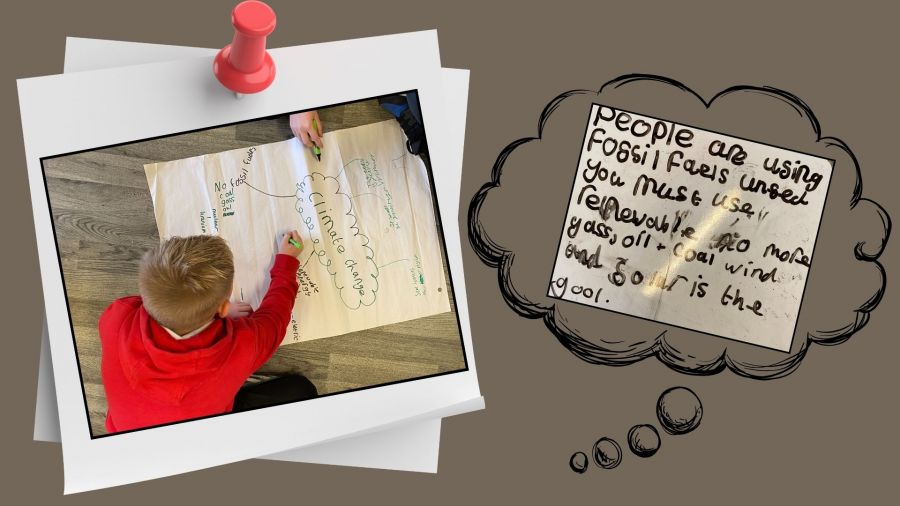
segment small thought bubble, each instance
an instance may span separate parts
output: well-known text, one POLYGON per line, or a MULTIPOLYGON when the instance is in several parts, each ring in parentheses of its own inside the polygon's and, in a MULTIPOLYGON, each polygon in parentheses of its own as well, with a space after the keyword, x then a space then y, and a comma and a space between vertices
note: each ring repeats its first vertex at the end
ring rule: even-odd
POLYGON ((578 451, 574 453, 571 457, 569 463, 571 469, 575 472, 579 474, 583 474, 587 470, 588 466, 588 459, 587 455, 583 452, 578 451))
POLYGON ((620 445, 612 439, 607 437, 603 437, 596 442, 593 448, 593 457, 596 464, 602 468, 607 469, 612 469, 618 466, 622 458, 622 451, 620 445))
POLYGON ((696 394, 691 390, 685 387, 672 387, 663 392, 660 396, 657 403, 657 416, 660 423, 667 433, 677 435, 689 433, 699 426, 702 416, 702 404, 696 394))
POLYGON ((636 425, 629 430, 628 435, 628 443, 629 447, 634 454, 640 457, 645 458, 653 456, 659 449, 661 442, 659 434, 654 426, 647 424, 636 425))

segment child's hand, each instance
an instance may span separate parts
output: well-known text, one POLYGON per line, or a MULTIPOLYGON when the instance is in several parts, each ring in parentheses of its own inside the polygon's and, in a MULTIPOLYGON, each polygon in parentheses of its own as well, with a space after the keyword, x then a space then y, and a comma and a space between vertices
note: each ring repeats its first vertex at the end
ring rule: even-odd
POLYGON ((238 302, 231 303, 228 312, 228 317, 233 319, 238 318, 249 316, 253 311, 252 307, 248 304, 242 301, 238 302))
POLYGON ((314 144, 321 148, 323 147, 322 134, 322 123, 316 110, 291 115, 289 120, 290 126, 293 132, 301 141, 306 147, 310 147, 314 144))
POLYGON ((284 234, 281 239, 278 251, 279 254, 286 254, 294 257, 298 257, 303 247, 301 235, 295 230, 284 234), (300 247, 295 246, 291 241, 292 241, 300 247))

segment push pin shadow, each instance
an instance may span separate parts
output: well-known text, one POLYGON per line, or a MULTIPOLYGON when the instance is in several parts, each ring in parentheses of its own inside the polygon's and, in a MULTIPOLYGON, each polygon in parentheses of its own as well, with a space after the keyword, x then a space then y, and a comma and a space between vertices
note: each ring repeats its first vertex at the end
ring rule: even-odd
POLYGON ((275 79, 275 63, 266 49, 266 37, 274 31, 276 24, 275 12, 265 3, 255 0, 240 2, 232 11, 232 21, 235 31, 232 43, 221 49, 213 61, 213 71, 220 83, 234 92, 237 98, 241 98, 245 94, 257 93, 267 88, 275 79))

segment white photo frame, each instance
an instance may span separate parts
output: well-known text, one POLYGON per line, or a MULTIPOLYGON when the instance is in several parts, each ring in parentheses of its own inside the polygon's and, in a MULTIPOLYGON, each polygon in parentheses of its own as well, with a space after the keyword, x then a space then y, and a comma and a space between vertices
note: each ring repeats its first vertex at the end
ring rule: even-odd
MULTIPOLYGON (((65 493, 70 493, 156 478, 228 463, 398 425, 402 422, 444 415, 448 411, 483 407, 476 377, 462 271, 461 247, 456 216, 448 220, 441 210, 449 265, 456 298, 468 370, 296 403, 154 428, 92 440, 85 414, 75 352, 40 162, 45 157, 329 105, 409 89, 417 89, 426 121, 436 189, 450 185, 452 176, 445 168, 451 155, 444 112, 437 33, 428 31, 270 50, 279 72, 274 84, 263 93, 237 100, 213 78, 210 57, 22 80, 18 81, 24 139, 57 397, 66 476, 65 493), (391 66, 393 56, 402 55, 416 66, 391 66), (309 62, 316 62, 316 79, 308 80, 309 62)), ((438 194, 438 206, 445 210, 459 196, 438 194)))
MULTIPOLYGON (((437 472, 440 440, 441 422, 439 418, 404 424, 396 428, 304 448, 295 449, 262 458, 289 461, 433 473, 437 472)), ((217 51, 212 49, 73 37, 67 37, 64 65, 64 73, 74 72, 203 56, 214 56, 217 51)), ((34 440, 60 443, 59 421, 52 376, 52 366, 45 320, 42 332, 34 431, 34 440)), ((453 143, 458 149, 450 165, 459 175, 456 188, 445 189, 458 193, 461 180, 461 169, 467 104, 469 71, 462 69, 443 68, 442 73, 447 115, 453 143)), ((451 215, 459 214, 457 206, 451 215)))

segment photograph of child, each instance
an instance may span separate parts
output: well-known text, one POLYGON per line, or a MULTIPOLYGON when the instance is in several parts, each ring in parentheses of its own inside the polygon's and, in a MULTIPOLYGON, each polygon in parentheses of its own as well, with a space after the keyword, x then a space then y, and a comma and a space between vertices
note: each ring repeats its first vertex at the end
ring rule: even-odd
POLYGON ((439 248, 451 311, 320 339, 283 342, 288 328, 309 325, 310 321, 296 321, 291 313, 309 280, 298 257, 313 249, 298 230, 280 230, 272 240, 272 248, 257 263, 268 266, 269 283, 257 306, 233 296, 236 285, 234 244, 217 234, 160 236, 143 165, 297 138, 305 149, 326 150, 325 133, 388 121, 403 130, 404 151, 424 162, 432 186, 424 127, 415 91, 396 94, 165 137, 43 159, 44 176, 53 220, 92 438, 285 404, 367 388, 467 370, 444 245, 439 248))
POLYGON ((173 237, 146 253, 140 264, 139 281, 140 295, 121 298, 112 303, 100 318, 99 326, 103 352, 102 375, 108 403, 106 428, 110 433, 315 397, 317 388, 302 375, 283 376, 261 384, 242 386, 277 350, 288 323, 298 288, 296 277, 300 249, 290 243, 301 239, 296 230, 282 236, 271 273, 273 282, 257 311, 242 303, 231 304, 229 300, 234 271, 231 251, 223 238, 213 236, 173 237))

